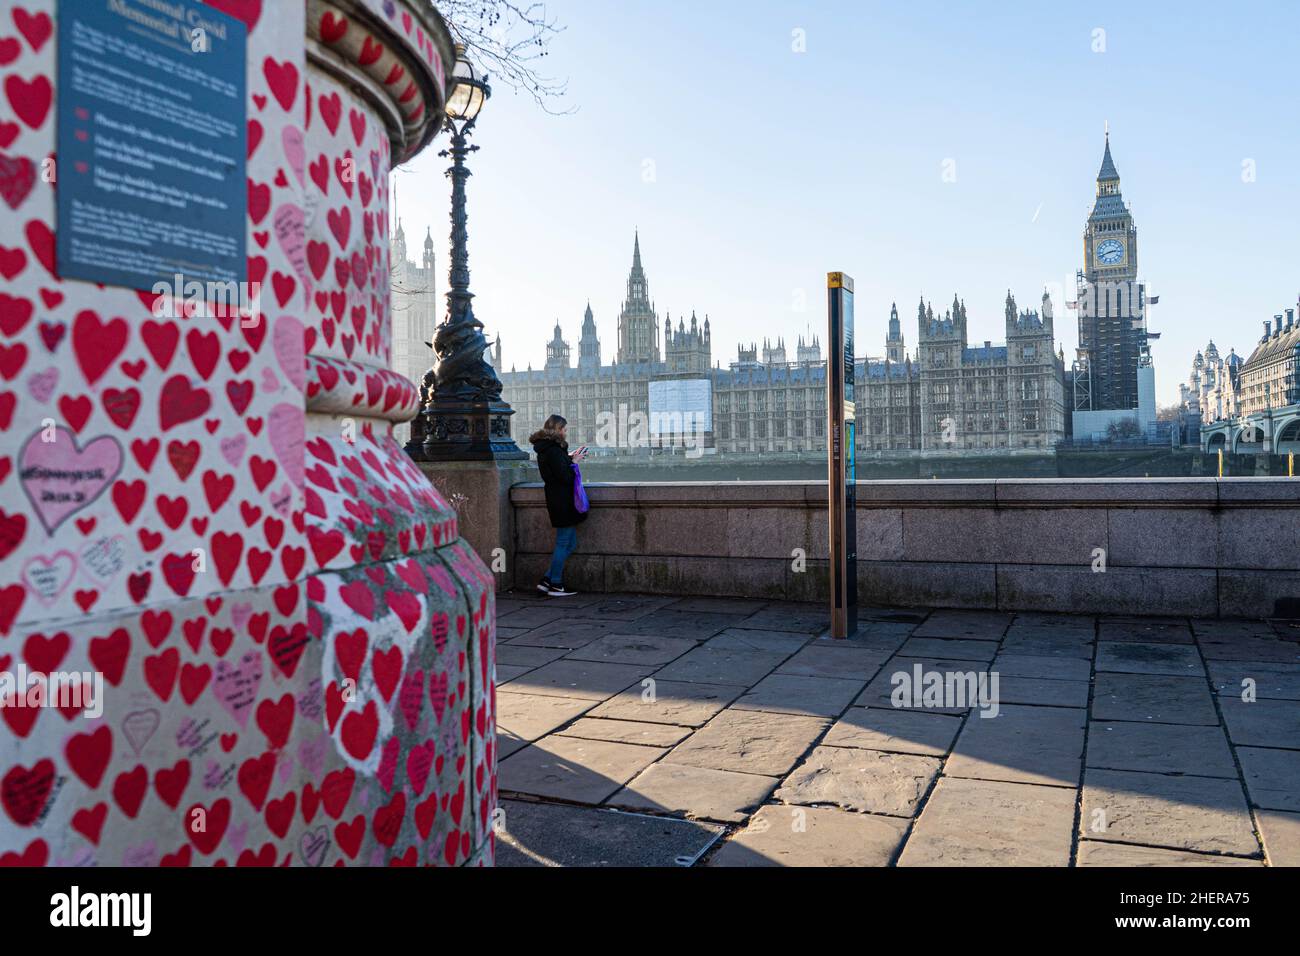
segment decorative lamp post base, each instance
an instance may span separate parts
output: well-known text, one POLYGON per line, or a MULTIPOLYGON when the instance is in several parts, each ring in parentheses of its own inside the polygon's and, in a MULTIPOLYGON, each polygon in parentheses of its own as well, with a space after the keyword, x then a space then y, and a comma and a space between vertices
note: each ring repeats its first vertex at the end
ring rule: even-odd
POLYGON ((424 440, 417 453, 411 456, 417 461, 432 462, 459 461, 501 461, 524 460, 529 456, 511 439, 509 419, 515 411, 505 402, 457 402, 436 400, 422 412, 424 440))

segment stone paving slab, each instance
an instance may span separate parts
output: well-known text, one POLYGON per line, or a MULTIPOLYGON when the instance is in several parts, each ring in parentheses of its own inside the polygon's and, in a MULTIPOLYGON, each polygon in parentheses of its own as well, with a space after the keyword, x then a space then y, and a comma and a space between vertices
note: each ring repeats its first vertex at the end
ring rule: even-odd
POLYGON ((763 630, 800 632, 809 637, 824 631, 830 626, 829 613, 824 607, 815 607, 805 604, 790 604, 768 603, 763 609, 748 617, 744 623, 746 628, 763 630))
POLYGON ((1094 640, 1091 631, 1074 631, 1059 627, 1022 627, 1014 624, 1001 644, 1004 652, 1035 657, 1079 659, 1085 662, 1090 661, 1093 655, 1094 640))
POLYGON ((752 599, 709 597, 689 597, 674 601, 664 607, 664 611, 677 611, 707 613, 721 613, 746 617, 755 613, 763 608, 767 602, 760 599, 752 599))
POLYGON ((1198 643, 1206 660, 1265 661, 1284 663, 1300 664, 1300 643, 1279 638, 1253 637, 1240 637, 1221 640, 1201 639, 1198 643))
POLYGON ((792 654, 813 639, 811 635, 801 632, 751 628, 746 620, 746 627, 735 627, 726 629, 706 642, 705 646, 715 649, 726 649, 746 651, 760 651, 770 653, 792 654))
POLYGON ((787 653, 780 651, 758 651, 748 648, 737 648, 715 645, 710 641, 681 656, 655 673, 656 680, 689 681, 707 683, 727 683, 753 686, 785 660, 787 653))
POLYGON ((728 709, 720 714, 669 753, 666 762, 780 777, 788 772, 829 725, 829 721, 820 718, 728 709))
POLYGON ((1255 815, 1269 865, 1274 866, 1300 867, 1300 813, 1292 813, 1268 810, 1259 812, 1255 815))
POLYGON ((1083 755, 1085 710, 1065 708, 1005 705, 996 717, 986 718, 973 714, 967 720, 944 769, 945 775, 1001 781, 1074 787, 1078 784, 1083 755))
POLYGON ((852 707, 831 727, 823 741, 824 745, 940 757, 946 755, 956 737, 961 725, 960 717, 906 710, 852 707))
POLYGON ((1046 679, 999 674, 997 697, 1002 704, 1017 704, 1085 708, 1088 703, 1090 684, 1085 681, 1074 681, 1046 679))
POLYGON ((614 695, 655 671, 654 666, 606 663, 561 659, 532 670, 506 686, 513 692, 520 693, 603 700, 614 695))
POLYGON ((1101 618, 1098 627, 1098 641, 1106 642, 1181 644, 1193 644, 1193 636, 1190 626, 1186 620, 1175 623, 1140 619, 1121 619, 1101 618))
POLYGON ((900 623, 885 621, 859 620, 857 633, 845 639, 833 639, 826 635, 820 636, 820 640, 833 642, 836 646, 843 644, 853 647, 860 647, 879 650, 892 653, 908 638, 916 627, 915 623, 900 623))
POLYGON ((535 740, 562 726, 593 707, 592 700, 548 695, 519 694, 512 692, 505 686, 497 691, 496 700, 498 734, 505 732, 527 741, 535 740))
POLYGON ((690 865, 710 848, 723 833, 724 827, 704 823, 609 810, 515 800, 502 800, 504 831, 497 834, 496 867, 665 867, 690 865))
POLYGON ((859 604, 858 609, 858 620, 860 629, 878 623, 890 623, 914 627, 924 622, 931 612, 913 608, 865 605, 859 604))
POLYGON ((941 611, 931 613, 929 618, 912 633, 917 637, 959 638, 996 641, 1002 639, 1012 620, 1012 615, 1005 612, 983 611, 941 611))
POLYGON ((967 639, 949 639, 933 637, 919 637, 913 636, 904 643, 898 652, 899 656, 953 660, 975 661, 987 663, 993 660, 998 650, 998 642, 967 639))
POLYGON ((823 640, 806 645, 777 668, 776 673, 812 677, 821 677, 859 680, 865 682, 875 675, 890 653, 853 646, 838 647, 823 640))
POLYGON ((900 690, 916 686, 916 667, 920 666, 922 684, 934 679, 927 675, 937 673, 946 679, 946 675, 963 675, 987 673, 989 666, 973 661, 938 660, 927 658, 894 657, 889 660, 855 700, 854 705, 895 709, 917 709, 932 713, 963 714, 969 707, 914 706, 906 702, 903 707, 895 707, 894 700, 896 687, 900 690))
POLYGON ((761 867, 778 866, 843 867, 886 866, 894 858, 907 830, 908 821, 898 818, 851 813, 841 810, 765 805, 751 819, 748 826, 738 832, 709 858, 707 865, 722 867, 761 867))
POLYGON ((674 598, 646 596, 607 596, 583 609, 581 617, 592 620, 615 621, 633 621, 641 619, 659 610, 673 602, 674 598))
POLYGON ((695 640, 640 634, 610 633, 566 654, 569 659, 643 665, 664 665, 698 646, 695 640))
POLYGON ((779 782, 777 777, 662 762, 650 766, 607 801, 611 805, 637 810, 682 813, 694 818, 733 823, 743 823, 767 798, 779 782))
POLYGON ((1096 619, 1088 615, 1066 613, 1060 612, 1016 612, 1012 626, 1059 627, 1081 630, 1095 631, 1096 619))
POLYGON ((1097 646, 1095 669, 1099 672, 1105 671, 1125 673, 1184 676, 1200 676, 1204 674, 1204 669, 1196 647, 1176 644, 1099 642, 1097 646))
POLYGON ((1086 760, 1087 767, 1237 779, 1237 771, 1223 730, 1217 725, 1211 727, 1149 723, 1092 721, 1089 730, 1086 760))
POLYGON ((824 717, 833 717, 841 713, 865 686, 865 680, 846 680, 775 673, 765 678, 731 705, 733 709, 824 717))
POLYGON ((498 781, 500 790, 593 805, 601 803, 634 776, 665 753, 664 749, 614 742, 589 740, 551 735, 500 761, 498 781))
POLYGON ((508 646, 528 646, 572 650, 584 646, 613 631, 616 626, 613 622, 574 620, 571 616, 544 624, 527 632, 521 636, 511 639, 508 646))
POLYGON ((1251 747, 1236 747, 1236 753, 1242 767, 1246 789, 1252 805, 1266 809, 1300 812, 1300 751, 1268 749, 1251 747))
POLYGON ((1268 747, 1300 750, 1300 704, 1289 700, 1259 699, 1248 702, 1238 697, 1220 696, 1220 705, 1229 736, 1234 745, 1268 747))
POLYGON ((1007 676, 1043 679, 1078 681, 1087 682, 1091 677, 1090 650, 1089 659, 1063 658, 1033 655, 1003 651, 993 661, 990 670, 998 672, 1004 680, 1007 676))
POLYGON ((670 681, 652 677, 653 696, 638 686, 611 698, 591 711, 591 715, 595 717, 642 721, 698 727, 706 723, 746 690, 744 686, 670 681))
POLYGON ((1269 621, 1277 637, 1295 642, 1300 642, 1300 620, 1279 620, 1269 621))
POLYGON ((1259 637, 1270 638, 1278 635, 1267 621, 1236 619, 1195 619, 1191 621, 1192 629, 1198 640, 1224 641, 1246 637, 1259 637))
POLYGON ((1215 692, 1220 695, 1241 698, 1248 688, 1246 681, 1251 681, 1249 688, 1258 699, 1277 699, 1300 701, 1300 665, 1276 662, 1259 662, 1214 660, 1206 662, 1215 692))
POLYGON ((523 666, 504 664, 498 663, 495 668, 496 680, 496 684, 503 687, 508 686, 509 682, 533 669, 531 666, 523 666))
POLYGON ((1069 866, 1076 790, 996 781, 950 778, 942 777, 926 804, 899 859, 899 866, 1069 866))
POLYGON ((566 649, 523 645, 505 644, 498 642, 496 650, 496 658, 498 665, 504 664, 512 666, 538 667, 564 656, 568 653, 566 649))
POLYGON ((502 760, 529 745, 532 741, 498 726, 495 746, 498 760, 502 760))
POLYGON ((1260 850, 1239 781, 1199 776, 1180 776, 1089 768, 1085 771, 1080 837, 1097 836, 1110 841, 1258 858, 1260 850))
POLYGON ((665 609, 635 621, 620 625, 619 633, 640 634, 695 640, 703 640, 733 626, 738 626, 746 617, 739 615, 690 612, 676 612, 665 609))
POLYGON ((1076 865, 1082 867, 1168 867, 1172 866, 1257 867, 1264 865, 1262 861, 1232 856, 1193 853, 1184 851, 1089 840, 1082 840, 1079 844, 1076 865))
POLYGON ((567 609, 559 605, 547 603, 530 603, 511 611, 503 613, 499 608, 497 620, 499 627, 526 629, 530 629, 575 616, 575 612, 571 606, 567 609))
POLYGON ((675 746, 691 734, 691 728, 667 724, 607 719, 592 717, 583 717, 557 732, 561 735, 594 740, 601 740, 668 748, 675 746))
POLYGON ((1218 726, 1219 716, 1205 681, 1198 677, 1099 673, 1096 678, 1092 709, 1093 719, 1105 721, 1112 720, 1218 726))
POLYGON ((814 805, 833 805, 845 810, 908 817, 914 816, 939 771, 942 761, 930 757, 819 745, 785 781, 776 794, 776 799, 791 804, 814 805))

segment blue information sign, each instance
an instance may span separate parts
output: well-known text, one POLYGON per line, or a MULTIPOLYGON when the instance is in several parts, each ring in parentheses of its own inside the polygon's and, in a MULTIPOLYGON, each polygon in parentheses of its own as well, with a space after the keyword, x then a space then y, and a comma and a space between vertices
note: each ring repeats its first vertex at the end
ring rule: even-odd
POLYGON ((244 282, 246 278, 246 28, 242 22, 196 0, 62 0, 59 6, 58 65, 57 268, 60 277, 147 290, 162 282, 171 289, 183 282, 244 282))

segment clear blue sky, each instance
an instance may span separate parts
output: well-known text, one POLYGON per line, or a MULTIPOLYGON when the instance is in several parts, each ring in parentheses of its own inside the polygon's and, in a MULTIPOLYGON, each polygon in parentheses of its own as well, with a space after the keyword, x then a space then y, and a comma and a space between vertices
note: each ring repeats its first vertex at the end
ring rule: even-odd
MULTIPOLYGON (((1109 120, 1113 155, 1138 227, 1139 272, 1160 300, 1151 315, 1159 401, 1171 403, 1196 351, 1212 337, 1221 350, 1249 354, 1266 318, 1295 302, 1300 283, 1300 147, 1300 7, 1293 3, 836 3, 557 0, 548 6, 568 28, 553 44, 548 71, 568 78, 572 115, 552 116, 500 85, 480 118, 470 191, 471 264, 478 317, 503 339, 505 365, 539 365, 557 317, 575 351, 583 308, 591 300, 606 362, 610 357, 636 227, 659 314, 711 316, 714 360, 733 361, 737 342, 823 330, 825 272, 843 269, 856 278, 859 351, 881 355, 890 302, 897 300, 909 349, 915 347, 915 304, 922 293, 940 308, 957 292, 968 304, 971 340, 1003 340, 1002 302, 1009 287, 1022 305, 1036 307, 1044 286, 1072 288, 1109 120), (794 30, 805 30, 806 53, 792 51, 794 30), (943 182, 944 160, 953 160, 956 182, 943 182), (1254 161, 1255 182, 1242 182, 1245 160, 1254 161), (1094 52, 1098 29, 1104 30, 1105 52, 1094 52)), ((415 247, 431 223, 442 274, 447 243, 445 162, 431 149, 396 175, 401 216, 415 247)), ((1074 316, 1058 299, 1056 332, 1069 360, 1078 337, 1074 316)))

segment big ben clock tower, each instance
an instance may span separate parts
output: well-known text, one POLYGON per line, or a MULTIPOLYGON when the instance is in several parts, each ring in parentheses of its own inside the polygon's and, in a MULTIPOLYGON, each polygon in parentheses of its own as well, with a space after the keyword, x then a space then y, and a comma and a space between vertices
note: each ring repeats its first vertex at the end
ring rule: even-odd
POLYGON ((1104 154, 1097 178, 1095 203, 1084 230, 1084 267, 1079 274, 1078 300, 1081 365, 1074 406, 1076 411, 1138 410, 1139 406, 1139 367, 1150 369, 1146 323, 1146 294, 1144 284, 1137 281, 1137 237, 1132 215, 1121 194, 1119 174, 1113 161, 1107 132, 1104 154))

